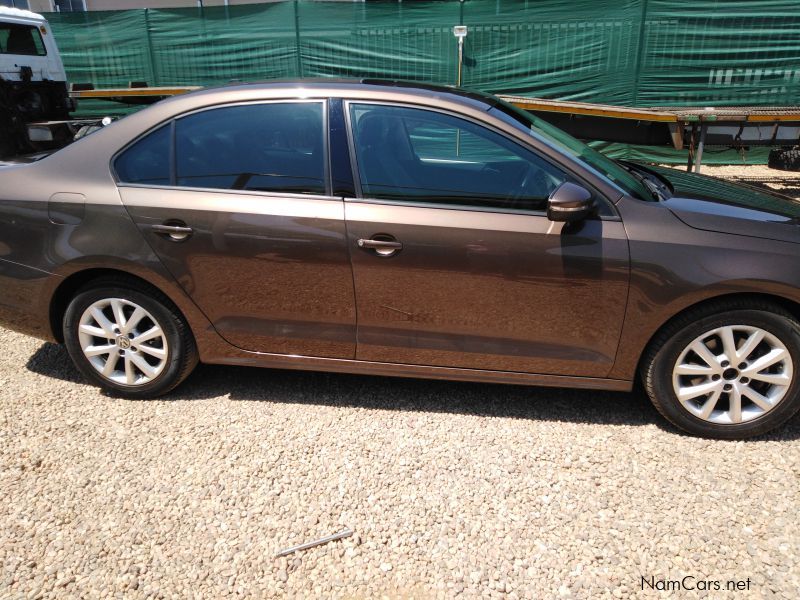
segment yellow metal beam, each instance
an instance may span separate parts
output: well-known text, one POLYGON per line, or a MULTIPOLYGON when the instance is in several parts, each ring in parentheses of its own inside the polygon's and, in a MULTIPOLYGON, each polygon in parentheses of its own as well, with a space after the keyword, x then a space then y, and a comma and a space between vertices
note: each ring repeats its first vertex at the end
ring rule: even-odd
POLYGON ((800 121, 800 114, 796 113, 792 114, 780 114, 774 115, 762 114, 750 115, 747 117, 747 121, 754 122, 774 122, 778 121, 787 122, 796 122, 800 121))
MULTIPOLYGON (((732 107, 721 107, 717 110, 678 107, 649 109, 577 102, 548 100, 523 96, 501 95, 499 97, 525 110, 538 111, 642 121, 672 123, 706 121, 713 122, 736 121, 759 122, 800 122, 800 109, 796 107, 761 108, 755 107, 740 108, 732 107)), ((77 99, 155 98, 178 95, 200 89, 200 86, 171 86, 167 87, 114 88, 79 90, 70 90, 70 96, 77 99)))
POLYGON ((90 89, 92 90, 74 90, 70 91, 70 96, 79 99, 103 99, 129 97, 152 97, 173 96, 189 92, 200 89, 200 86, 175 86, 171 87, 154 87, 132 88, 90 89))
POLYGON ((576 114, 634 120, 639 120, 661 122, 676 122, 679 118, 674 114, 666 111, 621 107, 617 106, 574 102, 565 102, 515 96, 500 95, 500 98, 507 101, 524 110, 576 114))
POLYGON ((779 107, 721 107, 713 109, 690 107, 681 107, 633 108, 609 105, 576 102, 548 100, 521 96, 501 95, 499 97, 525 110, 571 114, 666 123, 719 122, 800 122, 800 107, 795 106, 779 107))

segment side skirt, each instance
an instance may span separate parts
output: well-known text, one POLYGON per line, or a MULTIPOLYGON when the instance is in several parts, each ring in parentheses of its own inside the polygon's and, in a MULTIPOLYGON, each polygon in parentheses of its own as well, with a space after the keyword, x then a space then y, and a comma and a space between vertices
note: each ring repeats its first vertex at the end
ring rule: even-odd
POLYGON ((234 356, 203 356, 203 362, 209 364, 221 364, 299 370, 334 372, 356 374, 445 380, 466 381, 523 385, 588 389, 615 391, 631 391, 633 386, 633 381, 613 379, 534 374, 515 372, 470 369, 350 360, 248 352, 240 351, 234 356))

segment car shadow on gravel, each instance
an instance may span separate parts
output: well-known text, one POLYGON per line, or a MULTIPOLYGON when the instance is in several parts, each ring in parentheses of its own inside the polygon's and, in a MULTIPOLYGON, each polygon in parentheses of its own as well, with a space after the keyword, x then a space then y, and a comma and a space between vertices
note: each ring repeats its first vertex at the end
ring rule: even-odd
MULTIPOLYGON (((642 391, 638 390, 631 393, 478 383, 429 380, 231 366, 199 365, 190 377, 178 388, 161 399, 168 401, 194 401, 225 397, 235 401, 259 401, 400 411, 449 413, 545 421, 636 426, 653 425, 671 433, 682 434, 658 414, 642 391)), ((38 374, 70 382, 83 383, 84 379, 73 365, 64 346, 45 342, 26 363, 29 370, 38 374)), ((800 414, 776 431, 747 441, 784 441, 800 439, 800 414)))
POLYGON ((74 365, 68 354, 66 348, 62 345, 48 342, 40 346, 27 362, 26 367, 29 371, 52 378, 75 383, 84 383, 85 381, 83 377, 74 365))

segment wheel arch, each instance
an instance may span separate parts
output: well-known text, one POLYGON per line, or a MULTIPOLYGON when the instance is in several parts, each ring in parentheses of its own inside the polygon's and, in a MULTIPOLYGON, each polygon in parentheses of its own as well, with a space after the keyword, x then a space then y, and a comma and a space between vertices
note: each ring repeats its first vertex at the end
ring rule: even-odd
MULTIPOLYGON (((67 351, 78 369, 87 380, 114 396, 142 399, 157 397, 170 392, 187 378, 199 361, 197 340, 184 310, 156 285, 144 278, 121 270, 102 268, 88 268, 72 274, 61 283, 52 296, 51 315, 56 330, 63 335, 67 351), (152 304, 144 307, 159 337, 164 338, 159 365, 151 364, 152 372, 146 368, 142 371, 142 361, 134 357, 128 358, 128 346, 119 345, 119 357, 116 350, 121 338, 128 340, 129 335, 120 335, 120 328, 113 331, 103 330, 114 337, 112 348, 101 368, 91 361, 79 333, 79 324, 84 307, 92 304, 76 305, 73 299, 78 298, 80 302, 94 303, 107 299, 109 293, 133 300, 137 303, 152 304), (123 355, 125 364, 122 380, 111 376, 120 369, 118 364, 123 355), (137 369, 145 378, 141 381, 134 377, 137 369)), ((143 344, 132 347, 132 352, 142 358, 143 344)), ((116 313, 113 318, 122 328, 125 324, 116 313)), ((101 332, 101 337, 109 338, 101 332)))
POLYGON ((664 332, 670 328, 687 313, 697 311, 718 304, 730 304, 732 308, 741 308, 749 304, 755 305, 766 303, 778 306, 800 321, 800 303, 782 296, 766 293, 743 292, 741 293, 729 293, 706 298, 683 308, 665 321, 656 329, 642 349, 634 375, 634 380, 640 380, 643 366, 653 345, 657 342, 664 332))
POLYGON ((78 291, 94 281, 105 279, 115 279, 134 283, 138 289, 150 289, 166 297, 172 304, 192 330, 192 322, 187 316, 186 312, 182 307, 168 291, 142 277, 123 270, 111 268, 87 268, 74 272, 63 279, 52 293, 50 301, 49 312, 50 327, 54 338, 60 343, 64 342, 62 323, 69 303, 78 291))

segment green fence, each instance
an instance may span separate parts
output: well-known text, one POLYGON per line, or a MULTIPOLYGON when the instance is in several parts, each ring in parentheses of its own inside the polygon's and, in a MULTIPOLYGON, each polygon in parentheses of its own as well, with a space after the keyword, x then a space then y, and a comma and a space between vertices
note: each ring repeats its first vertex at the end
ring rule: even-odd
POLYGON ((569 0, 496 0, 375 2, 351 3, 302 0, 231 7, 50 14, 49 19, 63 55, 70 82, 93 83, 96 87, 127 86, 130 81, 145 81, 152 85, 209 85, 278 78, 342 76, 396 78, 454 84, 457 70, 457 44, 451 27, 462 23, 470 28, 465 44, 463 86, 492 92, 528 94, 541 97, 639 106, 696 105, 706 106, 800 104, 800 2, 796 0, 569 0))

